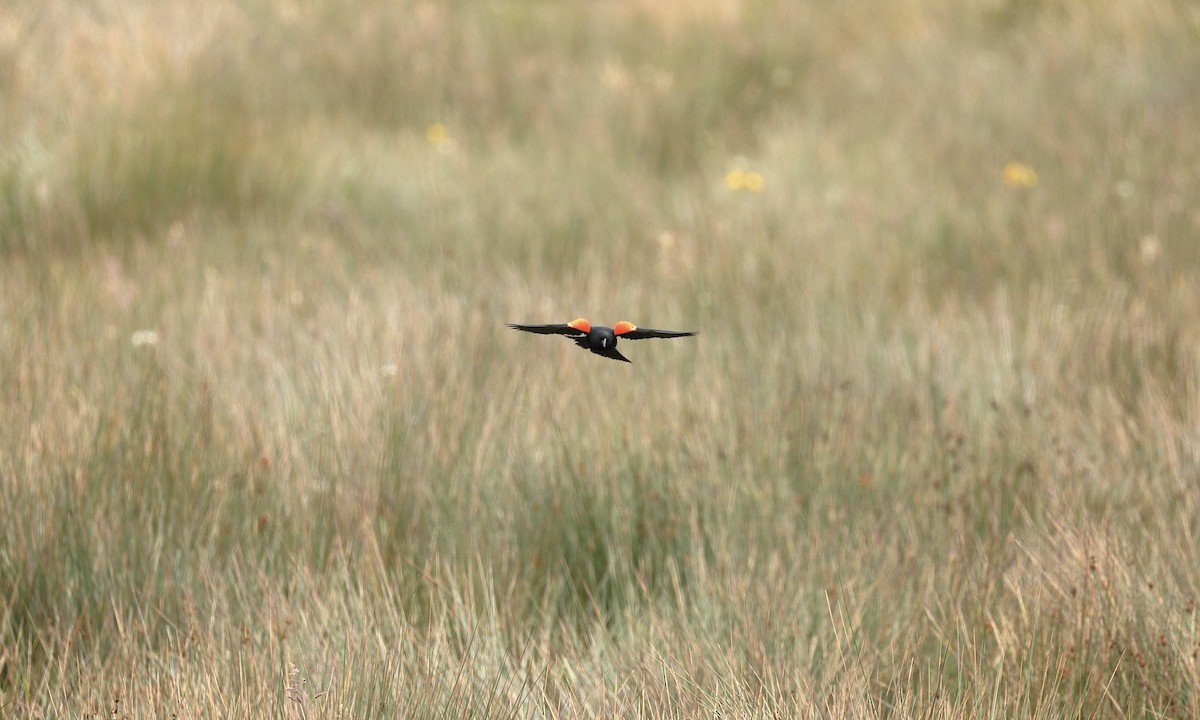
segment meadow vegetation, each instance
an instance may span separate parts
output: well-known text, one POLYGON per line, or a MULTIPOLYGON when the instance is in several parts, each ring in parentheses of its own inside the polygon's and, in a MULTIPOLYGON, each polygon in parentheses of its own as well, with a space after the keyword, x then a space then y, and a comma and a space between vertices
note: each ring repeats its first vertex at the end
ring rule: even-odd
POLYGON ((909 0, 775 3, 757 0, 554 2, 9 0, 0 12, 0 713, 6 717, 1005 717, 1200 717, 1200 132, 1200 8, 1184 0, 909 0), (579 317, 701 331, 699 338, 628 343, 629 366, 586 355, 560 339, 517 335, 505 322, 560 322, 579 317))

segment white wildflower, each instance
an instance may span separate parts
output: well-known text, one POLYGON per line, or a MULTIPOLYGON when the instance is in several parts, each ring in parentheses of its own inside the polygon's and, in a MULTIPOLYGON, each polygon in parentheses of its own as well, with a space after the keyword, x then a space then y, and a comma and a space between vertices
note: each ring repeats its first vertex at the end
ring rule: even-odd
POLYGON ((131 343, 134 347, 153 346, 158 344, 159 340, 159 336, 157 332, 152 330, 140 330, 133 333, 131 337, 131 343))

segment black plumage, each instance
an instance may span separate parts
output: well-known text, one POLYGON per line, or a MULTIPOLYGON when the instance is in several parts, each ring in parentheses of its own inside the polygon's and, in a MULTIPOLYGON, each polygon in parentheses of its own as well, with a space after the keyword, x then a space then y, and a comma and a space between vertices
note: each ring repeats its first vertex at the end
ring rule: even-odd
POLYGON ((617 350, 618 339, 676 338, 694 336, 697 332, 664 330, 638 327, 627 321, 621 321, 612 327, 592 325, 582 317, 568 323, 556 324, 507 324, 510 328, 530 333, 563 335, 571 339, 580 347, 607 358, 627 362, 632 362, 617 350))

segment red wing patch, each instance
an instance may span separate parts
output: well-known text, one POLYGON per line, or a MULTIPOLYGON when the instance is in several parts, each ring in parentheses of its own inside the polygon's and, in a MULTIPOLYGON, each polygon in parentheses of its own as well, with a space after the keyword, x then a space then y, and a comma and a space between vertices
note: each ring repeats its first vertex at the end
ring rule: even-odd
POLYGON ((619 321, 613 328, 614 334, 618 336, 626 334, 637 329, 635 325, 627 321, 619 321))
POLYGON ((567 326, 586 334, 590 332, 591 326, 587 319, 579 318, 567 323, 567 326))

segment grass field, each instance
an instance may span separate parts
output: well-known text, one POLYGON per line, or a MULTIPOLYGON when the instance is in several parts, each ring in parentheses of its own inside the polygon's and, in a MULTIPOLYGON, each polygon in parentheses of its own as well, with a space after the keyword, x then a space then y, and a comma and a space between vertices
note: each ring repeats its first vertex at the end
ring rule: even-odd
POLYGON ((910 0, 772 3, 758 0, 440 2, 11 0, 0 11, 0 709, 3 717, 1030 718, 1200 717, 1200 8, 1187 0, 910 0), (699 338, 622 344, 632 366, 585 354, 561 339, 514 334, 505 322, 562 322, 578 317, 700 331, 699 338))

